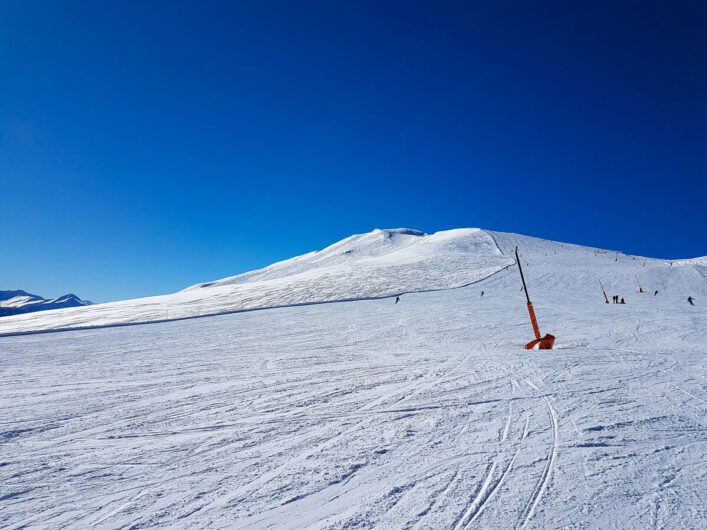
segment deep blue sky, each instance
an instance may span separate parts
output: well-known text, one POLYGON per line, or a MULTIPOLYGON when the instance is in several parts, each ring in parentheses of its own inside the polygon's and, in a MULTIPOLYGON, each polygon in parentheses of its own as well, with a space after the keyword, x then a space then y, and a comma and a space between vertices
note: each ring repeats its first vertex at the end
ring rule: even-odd
POLYGON ((49 297, 71 292, 98 302, 175 291, 194 283, 232 275, 328 245, 344 237, 376 228, 404 226, 429 231, 468 226, 515 232, 659 257, 690 257, 707 254, 705 211, 707 192, 707 8, 706 2, 330 2, 66 2, 17 0, 0 2, 0 289, 22 288, 49 297))

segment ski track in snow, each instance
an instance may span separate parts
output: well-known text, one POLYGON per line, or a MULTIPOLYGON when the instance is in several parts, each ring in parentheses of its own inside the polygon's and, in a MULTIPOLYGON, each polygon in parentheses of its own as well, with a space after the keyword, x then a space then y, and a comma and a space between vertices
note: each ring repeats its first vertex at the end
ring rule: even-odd
POLYGON ((540 502, 544 493, 547 488, 555 462, 558 448, 558 430, 556 412, 546 395, 542 397, 547 404, 552 428, 552 444, 550 452, 547 458, 547 463, 539 480, 531 498, 526 507, 523 514, 521 527, 524 527, 533 516, 536 508, 540 502))
POLYGON ((562 349, 525 351, 522 345, 533 337, 515 268, 505 269, 470 287, 405 295, 397 306, 392 298, 283 308, 156 324, 0 338, 0 527, 140 528, 149 526, 235 528, 697 528, 706 526, 706 373, 707 313, 700 306, 688 307, 677 290, 687 283, 698 300, 707 299, 703 277, 688 268, 648 262, 642 283, 659 285, 664 298, 619 291, 621 277, 630 283, 637 260, 598 253, 593 249, 493 234, 504 256, 520 241, 529 287, 542 331, 556 334, 562 349), (603 269, 607 288, 625 295, 627 305, 604 304, 592 286, 603 269))

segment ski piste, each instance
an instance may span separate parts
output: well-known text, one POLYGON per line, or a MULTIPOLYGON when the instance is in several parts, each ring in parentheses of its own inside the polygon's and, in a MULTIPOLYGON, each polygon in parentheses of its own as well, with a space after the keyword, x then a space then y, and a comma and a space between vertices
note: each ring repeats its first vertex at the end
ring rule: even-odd
POLYGON ((34 527, 305 528, 705 528, 705 431, 707 307, 687 304, 686 297, 705 300, 707 258, 642 263, 592 248, 500 232, 460 230, 431 237, 412 231, 380 231, 351 237, 323 249, 243 275, 205 283, 169 296, 38 313, 30 320, 16 316, 0 318, 2 332, 119 323, 130 325, 0 338, 0 365, 3 371, 0 442, 0 527, 34 527), (558 334, 552 350, 524 350, 531 331, 526 304, 532 298, 542 329, 558 334), (623 293, 627 305, 605 304, 595 291, 598 277, 609 291, 623 293), (517 245, 531 298, 522 296, 514 251, 517 245), (199 317, 147 325, 143 321, 166 313, 199 317), (662 293, 655 297, 636 293, 634 275, 640 270, 642 283, 662 293), (199 312, 257 308, 205 317, 199 312))

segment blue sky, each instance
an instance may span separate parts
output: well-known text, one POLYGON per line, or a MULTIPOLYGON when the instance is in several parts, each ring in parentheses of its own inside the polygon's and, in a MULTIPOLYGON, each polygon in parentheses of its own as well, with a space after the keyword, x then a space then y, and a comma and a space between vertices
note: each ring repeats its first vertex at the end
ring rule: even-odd
POLYGON ((192 284, 235 274, 328 245, 353 233, 402 226, 430 231, 467 226, 503 230, 664 258, 707 255, 705 230, 707 147, 707 5, 703 2, 363 2, 61 2, 20 0, 0 3, 0 289, 22 288, 49 297, 71 292, 98 302, 172 292, 192 284))

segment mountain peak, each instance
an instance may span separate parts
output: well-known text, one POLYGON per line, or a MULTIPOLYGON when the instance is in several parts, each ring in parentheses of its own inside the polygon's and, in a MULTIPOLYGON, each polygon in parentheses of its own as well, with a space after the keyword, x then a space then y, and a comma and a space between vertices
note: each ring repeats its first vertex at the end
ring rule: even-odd
POLYGON ((376 234, 379 233, 384 233, 389 236, 400 235, 423 236, 428 235, 426 233, 418 230, 406 228, 382 229, 376 228, 371 232, 376 234))
POLYGON ((7 291, 0 291, 0 317, 46 310, 58 309, 90 305, 89 301, 82 300, 74 294, 70 293, 55 299, 46 299, 40 296, 29 293, 23 290, 9 290, 7 291))

